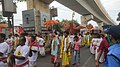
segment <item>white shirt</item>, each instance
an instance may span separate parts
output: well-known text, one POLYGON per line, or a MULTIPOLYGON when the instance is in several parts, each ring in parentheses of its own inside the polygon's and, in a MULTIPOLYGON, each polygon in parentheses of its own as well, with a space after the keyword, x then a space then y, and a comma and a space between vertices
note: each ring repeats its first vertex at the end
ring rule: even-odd
POLYGON ((43 45, 45 42, 43 38, 39 38, 38 36, 37 40, 39 44, 39 45, 43 45))
MULTIPOLYGON (((67 38, 65 38, 64 43, 64 51, 68 50, 67 49, 66 42, 67 42, 67 38)), ((69 44, 71 42, 69 38, 68 39, 69 44)))
POLYGON ((7 57, 8 53, 10 53, 10 46, 5 42, 1 43, 0 44, 0 52, 3 53, 3 56, 0 56, 0 58, 5 57, 7 57))
POLYGON ((12 45, 14 40, 13 40, 12 36, 11 38, 9 38, 5 41, 10 45, 12 45))
POLYGON ((98 46, 99 47, 102 40, 102 38, 94 38, 92 39, 92 43, 94 46, 98 46))
POLYGON ((9 38, 5 41, 9 42, 7 41, 13 42, 15 40, 12 38, 13 37, 9 38))
POLYGON ((70 42, 73 43, 74 43, 74 35, 71 35, 69 38, 70 42))
POLYGON ((25 46, 19 46, 17 47, 15 53, 14 51, 14 55, 18 56, 22 56, 25 57, 25 60, 23 60, 15 59, 16 63, 17 64, 21 64, 25 63, 28 59, 28 57, 30 49, 27 45, 23 45, 25 46))
POLYGON ((29 42, 27 38, 26 39, 25 45, 27 45, 28 47, 29 43, 29 42))
POLYGON ((38 56, 38 52, 36 52, 36 53, 32 51, 32 55, 33 56, 29 57, 29 61, 36 61, 38 56))

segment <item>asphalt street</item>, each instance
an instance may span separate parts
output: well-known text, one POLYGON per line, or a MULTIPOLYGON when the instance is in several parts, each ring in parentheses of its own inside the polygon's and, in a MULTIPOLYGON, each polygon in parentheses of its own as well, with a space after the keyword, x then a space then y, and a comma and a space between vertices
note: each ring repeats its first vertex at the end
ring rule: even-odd
MULTIPOLYGON (((81 55, 80 60, 80 65, 79 66, 77 65, 73 66, 72 64, 70 67, 95 67, 95 64, 94 55, 91 54, 89 50, 90 49, 86 47, 82 47, 80 53, 80 57, 81 55)), ((50 58, 50 53, 48 52, 45 57, 43 57, 39 56, 37 62, 37 67, 53 67, 53 63, 52 65, 50 58)), ((101 65, 98 67, 104 67, 103 64, 99 64, 101 65)), ((72 57, 71 64, 73 63, 73 59, 72 57)), ((61 67, 61 66, 60 65, 60 67, 61 67)))

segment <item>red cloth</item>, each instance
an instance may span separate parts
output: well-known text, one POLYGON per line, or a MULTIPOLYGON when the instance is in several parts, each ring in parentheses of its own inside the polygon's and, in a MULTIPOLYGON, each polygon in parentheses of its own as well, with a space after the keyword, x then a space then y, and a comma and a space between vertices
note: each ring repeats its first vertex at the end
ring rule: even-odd
POLYGON ((108 49, 110 46, 106 38, 103 38, 103 39, 99 47, 98 52, 100 50, 104 51, 104 56, 105 58, 108 52, 108 49))
POLYGON ((54 63, 55 59, 55 56, 53 55, 51 55, 51 63, 53 63, 54 65, 55 61, 54 63))
POLYGON ((10 28, 9 31, 12 32, 12 28, 10 28))
POLYGON ((19 34, 23 33, 23 28, 21 27, 20 26, 18 32, 19 34))
POLYGON ((72 28, 70 28, 70 31, 73 35, 74 33, 74 29, 72 28))
POLYGON ((38 42, 34 41, 35 42, 31 42, 30 45, 31 46, 37 46, 38 47, 39 46, 38 42))
POLYGON ((6 57, 2 57, 1 59, 0 57, 0 61, 2 61, 8 58, 6 57))
POLYGON ((39 45, 39 47, 45 47, 43 45, 39 45))

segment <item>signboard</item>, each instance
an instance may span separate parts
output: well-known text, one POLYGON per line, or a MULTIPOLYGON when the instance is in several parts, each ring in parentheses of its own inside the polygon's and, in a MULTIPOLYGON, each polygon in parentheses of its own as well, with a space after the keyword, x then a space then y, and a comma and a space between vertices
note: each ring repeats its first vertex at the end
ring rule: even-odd
POLYGON ((11 17, 13 13, 16 13, 16 3, 13 2, 13 0, 2 0, 2 4, 3 16, 6 17, 11 17))
POLYGON ((44 12, 40 12, 40 14, 41 26, 44 26, 44 22, 47 22, 45 21, 50 20, 50 14, 44 12))
POLYGON ((4 11, 7 12, 12 12, 12 13, 16 12, 16 8, 15 10, 16 6, 14 2, 13 4, 13 0, 2 0, 3 2, 4 11))
POLYGON ((50 13, 51 17, 57 17, 58 15, 57 8, 52 8, 51 10, 50 8, 50 13))
POLYGON ((33 9, 28 10, 22 11, 23 24, 23 27, 35 27, 35 10, 33 9))

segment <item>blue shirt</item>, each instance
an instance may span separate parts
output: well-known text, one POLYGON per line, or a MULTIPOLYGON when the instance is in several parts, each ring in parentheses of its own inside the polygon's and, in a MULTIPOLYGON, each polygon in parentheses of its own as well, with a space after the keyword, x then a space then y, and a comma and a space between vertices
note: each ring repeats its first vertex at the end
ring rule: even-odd
POLYGON ((120 61, 117 60, 120 59, 120 44, 114 44, 114 45, 108 48, 108 52, 109 51, 105 60, 105 62, 104 67, 120 67, 120 61), (114 57, 115 55, 118 59, 117 59, 114 57), (113 54, 114 56, 112 56, 113 54), (111 54, 112 54, 112 55, 111 56, 111 54))

